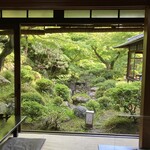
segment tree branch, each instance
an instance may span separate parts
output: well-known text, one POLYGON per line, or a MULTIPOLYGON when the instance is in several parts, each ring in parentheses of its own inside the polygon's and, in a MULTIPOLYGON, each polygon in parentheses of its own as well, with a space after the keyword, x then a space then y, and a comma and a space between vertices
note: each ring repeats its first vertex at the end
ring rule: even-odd
POLYGON ((115 58, 111 61, 110 65, 110 69, 113 69, 115 63, 119 57, 120 56, 120 52, 118 52, 115 58))
POLYGON ((8 41, 0 41, 4 44, 4 48, 0 55, 0 72, 2 70, 2 66, 3 66, 5 58, 10 54, 11 54, 11 53, 13 50, 14 44, 14 40, 12 34, 11 36, 10 34, 9 39, 8 41))
POLYGON ((102 63, 104 63, 107 69, 109 69, 109 63, 106 61, 98 54, 97 49, 96 47, 92 46, 91 46, 95 54, 99 59, 102 63))

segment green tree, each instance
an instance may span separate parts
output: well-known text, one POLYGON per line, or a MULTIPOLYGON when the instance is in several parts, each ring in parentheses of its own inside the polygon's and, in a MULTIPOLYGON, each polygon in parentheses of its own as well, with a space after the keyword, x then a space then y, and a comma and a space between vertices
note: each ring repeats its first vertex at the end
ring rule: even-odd
POLYGON ((35 101, 24 101, 22 104, 22 114, 30 118, 31 118, 32 121, 35 121, 42 117, 44 107, 42 107, 44 106, 35 101))
POLYGON ((95 33, 91 34, 88 43, 90 47, 91 51, 92 50, 99 61, 104 64, 107 70, 113 70, 115 65, 115 64, 119 58, 119 57, 123 57, 126 52, 126 51, 114 48, 114 46, 116 46, 126 41, 126 39, 136 34, 134 33, 118 33, 112 32, 114 33, 95 33))
POLYGON ((105 92, 105 96, 106 95, 110 96, 113 100, 114 108, 119 110, 121 110, 122 107, 123 109, 123 111, 130 114, 131 115, 133 115, 137 113, 137 109, 141 108, 140 107, 141 97, 141 83, 139 82, 134 82, 130 83, 121 83, 115 86, 117 87, 109 89, 105 92))
POLYGON ((58 36, 58 34, 55 38, 53 35, 48 35, 44 36, 30 36, 23 38, 22 43, 22 48, 24 52, 32 62, 32 64, 31 62, 33 68, 46 76, 56 77, 57 75, 62 74, 66 74, 68 70, 68 64, 69 60, 66 55, 62 52, 58 43, 57 43, 58 41, 56 37, 58 36), (26 44, 27 43, 29 44, 26 44))

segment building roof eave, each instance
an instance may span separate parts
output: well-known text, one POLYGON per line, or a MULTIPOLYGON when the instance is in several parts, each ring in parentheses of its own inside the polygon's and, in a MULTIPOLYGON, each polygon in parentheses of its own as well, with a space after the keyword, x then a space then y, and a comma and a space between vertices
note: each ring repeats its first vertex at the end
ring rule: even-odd
POLYGON ((130 45, 143 40, 144 36, 144 34, 140 34, 140 35, 135 36, 128 39, 128 41, 124 43, 114 47, 115 48, 126 48, 130 45))

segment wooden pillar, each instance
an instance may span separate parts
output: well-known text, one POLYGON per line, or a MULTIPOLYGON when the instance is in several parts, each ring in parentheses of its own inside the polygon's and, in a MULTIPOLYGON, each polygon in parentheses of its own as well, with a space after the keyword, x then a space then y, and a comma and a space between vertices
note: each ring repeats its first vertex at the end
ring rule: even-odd
POLYGON ((139 146, 141 148, 146 149, 150 149, 150 8, 146 8, 145 17, 145 21, 144 38, 144 43, 143 60, 143 67, 142 84, 142 94, 141 111, 141 116, 140 129, 139 146))
MULTIPOLYGON (((15 117, 16 125, 21 119, 21 90, 20 83, 21 85, 20 72, 20 60, 21 56, 20 51, 20 25, 18 24, 17 26, 17 23, 14 27, 14 57, 15 71, 14 69, 15 73, 15 117)), ((14 136, 17 137, 18 133, 19 130, 20 132, 20 128, 17 128, 14 132, 14 136)))
POLYGON ((130 49, 129 47, 128 56, 127 69, 127 74, 126 77, 128 83, 129 81, 129 77, 131 69, 131 54, 130 49))

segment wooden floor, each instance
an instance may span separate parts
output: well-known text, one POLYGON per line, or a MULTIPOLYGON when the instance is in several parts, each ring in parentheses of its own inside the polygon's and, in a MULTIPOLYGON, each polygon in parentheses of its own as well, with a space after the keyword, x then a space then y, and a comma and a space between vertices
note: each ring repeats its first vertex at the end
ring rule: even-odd
POLYGON ((36 133, 38 134, 32 133, 21 133, 20 132, 19 137, 32 138, 45 138, 46 140, 42 148, 42 150, 98 150, 98 145, 101 144, 107 145, 105 144, 111 145, 126 146, 130 146, 136 148, 138 147, 138 142, 139 142, 138 138, 126 137, 122 137, 104 136, 91 136, 85 135, 87 136, 79 135, 69 135, 51 134, 46 134, 36 133))

